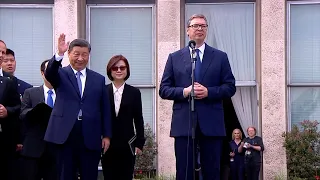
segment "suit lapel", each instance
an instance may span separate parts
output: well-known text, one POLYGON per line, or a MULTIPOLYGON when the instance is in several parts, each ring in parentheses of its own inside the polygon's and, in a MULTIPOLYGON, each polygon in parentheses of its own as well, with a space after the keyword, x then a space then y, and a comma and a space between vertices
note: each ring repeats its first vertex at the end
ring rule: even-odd
POLYGON ((90 88, 92 87, 94 79, 93 81, 93 75, 91 70, 87 68, 86 71, 86 80, 83 94, 82 99, 84 99, 89 92, 90 88))
POLYGON ((108 86, 108 90, 111 106, 111 112, 113 117, 116 117, 115 110, 114 97, 113 88, 112 84, 109 84, 108 86))
POLYGON ((45 101, 45 97, 44 93, 43 84, 41 87, 40 85, 37 89, 38 96, 36 97, 39 97, 39 100, 37 101, 42 102, 47 103, 45 101))
POLYGON ((213 60, 214 56, 214 53, 212 48, 206 44, 205 43, 205 48, 203 57, 201 66, 200 77, 200 81, 202 82, 203 77, 204 77, 207 70, 213 60))
POLYGON ((68 65, 67 70, 67 72, 69 79, 74 87, 74 88, 79 96, 79 98, 80 96, 81 98, 79 89, 78 87, 77 80, 75 76, 74 72, 71 67, 72 66, 68 65))
POLYGON ((126 103, 129 97, 130 98, 129 96, 128 98, 128 91, 127 93, 128 89, 127 84, 124 85, 124 90, 123 91, 121 100, 120 105, 119 112, 118 113, 118 117, 121 112, 121 109, 123 109, 125 104, 126 104, 126 103))
POLYGON ((6 88, 6 84, 4 80, 4 77, 0 76, 0 104, 3 104, 5 102, 2 102, 4 97, 4 91, 6 88))
POLYGON ((182 51, 182 58, 184 62, 185 67, 187 74, 190 74, 191 76, 192 66, 191 60, 191 56, 190 52, 189 47, 185 47, 182 51))

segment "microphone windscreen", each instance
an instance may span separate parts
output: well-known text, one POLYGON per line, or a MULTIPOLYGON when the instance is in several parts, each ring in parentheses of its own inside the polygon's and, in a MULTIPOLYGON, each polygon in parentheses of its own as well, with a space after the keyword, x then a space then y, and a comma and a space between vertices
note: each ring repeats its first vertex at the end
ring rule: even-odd
POLYGON ((193 48, 191 49, 195 48, 196 44, 197 43, 193 40, 190 40, 188 44, 190 48, 193 48))

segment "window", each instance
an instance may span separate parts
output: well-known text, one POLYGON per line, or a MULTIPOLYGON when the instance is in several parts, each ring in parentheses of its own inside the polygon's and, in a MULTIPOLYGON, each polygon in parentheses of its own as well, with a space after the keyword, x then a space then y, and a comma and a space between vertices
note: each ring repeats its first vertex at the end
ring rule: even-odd
POLYGON ((304 2, 303 4, 298 2, 289 2, 288 5, 288 57, 289 71, 288 76, 289 98, 289 129, 294 125, 297 125, 304 120, 316 120, 320 121, 320 32, 320 2, 316 3, 315 2, 311 3, 304 2))
MULTIPOLYGON (((232 98, 233 105, 239 121, 243 129, 246 130, 248 126, 254 126, 259 129, 258 119, 256 79, 255 72, 255 3, 240 3, 232 2, 234 3, 196 4, 186 4, 185 26, 189 18, 194 14, 202 14, 206 16, 208 23, 208 29, 206 43, 211 46, 223 51, 227 53, 232 70, 236 80, 237 92, 232 98)), ((186 35, 186 43, 187 45, 189 40, 186 35)))
POLYGON ((106 65, 111 57, 117 54, 122 54, 128 59, 130 66, 131 73, 130 77, 127 81, 128 84, 138 87, 141 91, 142 97, 143 113, 145 124, 149 124, 155 130, 154 116, 155 106, 154 108, 155 95, 155 74, 154 65, 155 61, 154 48, 154 34, 153 6, 139 6, 88 6, 89 22, 89 30, 88 34, 92 49, 90 60, 90 68, 104 75, 108 81, 106 73, 106 65))
POLYGON ((40 65, 42 61, 52 57, 53 51, 53 16, 52 5, 44 6, 32 6, 0 6, 0 19, 1 23, 0 30, 0 38, 6 42, 8 48, 12 49, 15 53, 17 65, 15 75, 20 79, 37 86, 43 84, 43 81, 40 74, 40 65))

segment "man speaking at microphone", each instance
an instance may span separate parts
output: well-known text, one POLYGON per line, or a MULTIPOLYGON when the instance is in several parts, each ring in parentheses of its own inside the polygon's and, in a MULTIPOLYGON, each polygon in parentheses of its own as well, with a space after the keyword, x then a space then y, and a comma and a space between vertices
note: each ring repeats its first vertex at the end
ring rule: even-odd
MULTIPOLYGON (((207 45, 204 41, 206 37, 208 26, 206 16, 199 14, 192 15, 187 23, 187 33, 190 39, 196 43, 195 48, 196 57, 194 73, 194 91, 195 99, 194 103, 195 109, 194 115, 195 125, 195 144, 200 147, 202 175, 204 180, 220 180, 220 160, 223 136, 226 136, 224 121, 224 114, 222 102, 223 99, 232 97, 236 93, 235 81, 228 59, 227 54, 221 51, 207 45)), ((193 149, 193 141, 191 137, 193 124, 190 114, 190 105, 188 100, 192 89, 192 64, 190 55, 192 50, 189 46, 170 54, 167 61, 160 86, 159 94, 162 99, 174 100, 170 136, 175 138, 174 144, 176 160, 176 180, 192 180, 194 171, 193 167, 194 154, 193 149)))

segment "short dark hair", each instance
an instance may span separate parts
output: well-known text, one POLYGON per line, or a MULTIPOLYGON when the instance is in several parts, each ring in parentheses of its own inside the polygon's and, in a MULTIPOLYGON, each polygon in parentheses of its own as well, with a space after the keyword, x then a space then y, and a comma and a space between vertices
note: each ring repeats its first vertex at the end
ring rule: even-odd
POLYGON ((46 63, 49 62, 49 58, 48 60, 43 61, 40 66, 40 70, 41 72, 45 72, 46 67, 45 66, 46 63))
POLYGON ((127 76, 123 79, 126 80, 130 77, 130 69, 128 61, 123 55, 116 55, 112 57, 109 61, 107 65, 107 75, 110 80, 113 81, 113 76, 112 78, 111 72, 112 67, 120 61, 122 60, 126 64, 127 76))
POLYGON ((11 56, 15 57, 15 54, 13 50, 7 48, 6 53, 6 55, 13 55, 11 56))
POLYGON ((79 38, 80 39, 74 39, 69 45, 69 51, 72 51, 74 47, 87 47, 90 53, 91 51, 91 46, 89 42, 87 40, 79 38))
POLYGON ((194 14, 188 19, 187 24, 187 28, 190 27, 191 23, 192 20, 196 18, 200 18, 205 20, 206 24, 208 24, 206 17, 202 14, 194 14))

